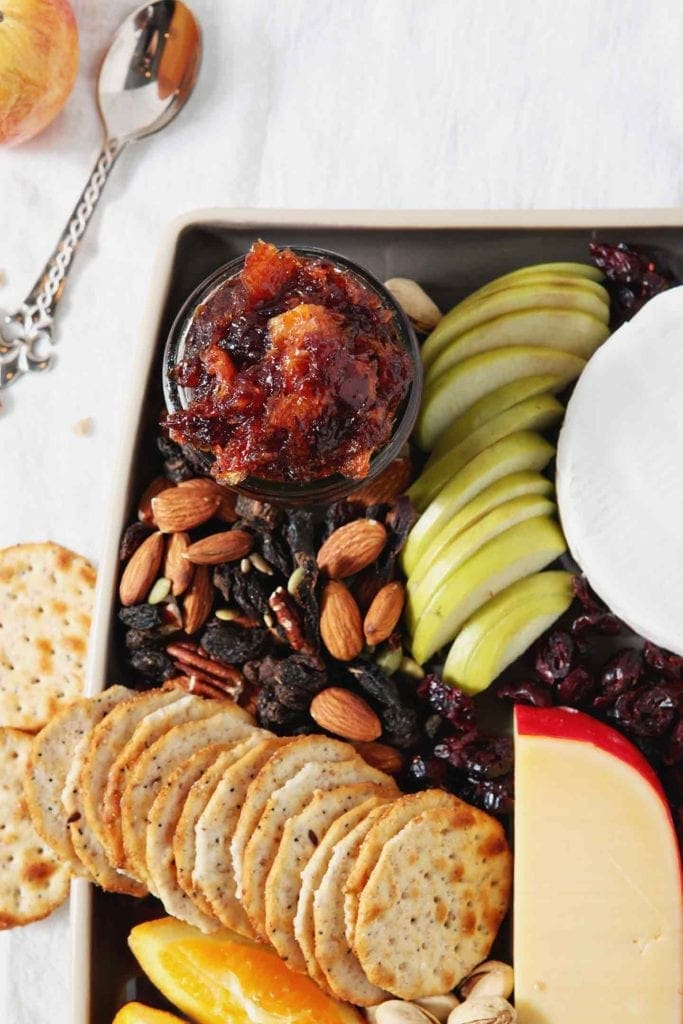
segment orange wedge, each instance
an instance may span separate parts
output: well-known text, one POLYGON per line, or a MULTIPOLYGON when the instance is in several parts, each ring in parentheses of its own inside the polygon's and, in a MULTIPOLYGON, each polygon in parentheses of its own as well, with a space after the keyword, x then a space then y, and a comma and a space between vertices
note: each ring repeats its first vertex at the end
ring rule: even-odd
POLYGON ((270 947, 249 941, 226 929, 208 935, 171 917, 138 925, 129 935, 129 946, 144 971, 166 998, 200 1024, 340 1024, 360 1024, 361 1019, 353 1008, 328 996, 306 976, 292 972, 270 947))
POLYGON ((184 1024, 181 1019, 170 1013, 149 1007, 137 1002, 132 1002, 123 1006, 116 1015, 112 1024, 184 1024))

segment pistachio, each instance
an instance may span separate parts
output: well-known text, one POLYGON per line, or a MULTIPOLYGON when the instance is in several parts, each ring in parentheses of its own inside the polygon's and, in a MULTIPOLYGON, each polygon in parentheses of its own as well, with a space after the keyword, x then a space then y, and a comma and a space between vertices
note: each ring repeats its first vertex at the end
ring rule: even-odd
POLYGON ((165 577, 159 577, 151 588, 146 602, 152 605, 161 603, 169 596, 171 589, 171 580, 165 577))
POLYGON ((401 647, 391 648, 387 646, 380 649, 376 655, 375 660, 377 664, 387 676, 393 675, 398 669, 403 657, 403 652, 401 647))
POLYGON ((501 961, 491 960, 481 964, 464 979, 459 987, 459 992, 464 999, 494 996, 508 998, 512 993, 514 986, 514 974, 511 966, 501 961))
POLYGON ((396 999, 386 1001, 374 1007, 367 1011, 369 1021, 373 1024, 439 1024, 438 1020, 430 1013, 422 1009, 413 1003, 396 999))
POLYGON ((450 1013, 455 1008, 460 1004, 460 1000, 452 992, 442 995, 425 997, 413 1000, 416 1005, 434 1016, 440 1024, 446 1024, 450 1013))
POLYGON ((419 284, 411 279, 401 278, 392 278, 384 283, 387 289, 400 305, 417 330, 422 333, 428 333, 433 330, 443 317, 443 315, 438 307, 419 284))
POLYGON ((453 1010, 448 1018, 447 1024, 515 1024, 517 1017, 515 1009, 506 999, 496 996, 467 999, 458 1007, 453 1010))

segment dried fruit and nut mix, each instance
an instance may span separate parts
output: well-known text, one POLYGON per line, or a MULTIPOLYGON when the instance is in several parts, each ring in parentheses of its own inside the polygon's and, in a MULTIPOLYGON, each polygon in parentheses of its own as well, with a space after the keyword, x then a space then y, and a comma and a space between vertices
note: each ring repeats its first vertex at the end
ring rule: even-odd
POLYGON ((240 272, 217 288, 196 312, 187 337, 185 355, 176 370, 177 382, 192 391, 188 407, 170 414, 167 423, 172 439, 216 456, 211 472, 225 483, 236 484, 249 475, 265 480, 308 482, 337 474, 360 479, 367 475, 372 455, 390 440, 398 410, 409 389, 414 370, 397 332, 395 315, 358 276, 325 258, 300 255, 260 241, 253 245, 240 272))

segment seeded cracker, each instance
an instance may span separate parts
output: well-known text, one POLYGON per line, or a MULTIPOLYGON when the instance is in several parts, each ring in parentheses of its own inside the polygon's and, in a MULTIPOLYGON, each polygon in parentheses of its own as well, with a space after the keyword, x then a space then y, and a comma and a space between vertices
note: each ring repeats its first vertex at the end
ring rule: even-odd
POLYGON ((275 858, 286 822, 303 810, 318 790, 326 790, 353 783, 370 782, 391 787, 394 781, 388 776, 372 768, 356 755, 346 761, 308 764, 272 794, 254 832, 245 849, 242 901, 246 913, 257 932, 266 941, 266 882, 275 858))
MULTIPOLYGON (((200 792, 195 799, 194 786, 183 812, 174 841, 177 864, 181 863, 180 848, 189 866, 191 893, 195 899, 202 898, 223 925, 249 938, 257 937, 235 893, 235 880, 230 851, 230 842, 250 785, 261 769, 277 751, 291 741, 286 738, 275 737, 260 743, 222 771, 215 780, 208 781, 204 786, 206 800, 200 792), (199 814, 189 808, 194 799, 199 814)), ((182 886, 187 889, 181 870, 177 873, 182 886)))
POLYGON ((60 708, 81 696, 84 686, 84 670, 96 574, 92 565, 80 556, 51 542, 20 545, 0 550, 0 722, 4 725, 31 731, 40 730, 60 708))
POLYGON ((305 959, 307 972, 321 987, 328 988, 326 979, 315 957, 313 910, 314 896, 324 876, 335 846, 342 839, 360 822, 367 818, 371 810, 384 804, 387 800, 374 797, 349 811, 332 823, 303 870, 301 881, 301 886, 294 924, 295 935, 305 959))
POLYGON ((266 929, 269 940, 283 959, 294 969, 306 972, 306 962, 294 934, 294 922, 301 886, 302 871, 332 823, 350 809, 366 801, 371 797, 398 796, 399 792, 394 782, 384 784, 360 783, 343 785, 330 790, 316 791, 307 806, 297 815, 286 822, 278 849, 266 883, 265 899, 266 915, 266 929))
POLYGON ((59 906, 68 896, 70 881, 70 867, 59 860, 34 830, 23 792, 23 780, 31 746, 31 737, 21 731, 3 727, 0 731, 0 866, 0 929, 10 928, 44 918, 59 906))
POLYGON ((355 932, 354 950, 369 980, 405 1000, 448 992, 487 956, 509 904, 513 862, 500 823, 451 795, 448 806, 432 807, 414 818, 385 845, 360 896, 355 932))

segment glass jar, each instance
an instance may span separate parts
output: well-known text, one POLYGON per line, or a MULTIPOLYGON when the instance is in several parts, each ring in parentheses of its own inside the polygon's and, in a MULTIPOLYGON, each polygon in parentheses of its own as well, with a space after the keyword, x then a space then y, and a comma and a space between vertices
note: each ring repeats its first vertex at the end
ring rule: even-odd
MULTIPOLYGON (((292 251, 303 257, 327 260, 345 273, 354 275, 379 298, 383 306, 391 310, 398 340, 410 357, 413 376, 408 393, 395 415, 392 435, 386 445, 373 454, 368 475, 361 479, 348 478, 338 474, 305 483, 268 480, 250 476, 230 488, 252 498, 273 503, 290 505, 326 503, 353 496, 353 492, 375 478, 399 455, 413 428, 419 411, 422 387, 422 365, 415 331, 402 309, 384 286, 366 270, 344 257, 323 249, 295 246, 288 246, 292 251)), ((188 298, 175 319, 167 340, 163 361, 163 391, 168 412, 173 412, 187 408, 191 398, 191 390, 178 384, 175 373, 176 368, 183 359, 187 335, 199 306, 207 302, 216 290, 241 271, 246 256, 241 256, 223 265, 203 281, 188 298)), ((209 453, 193 450, 195 461, 200 461, 209 475, 213 458, 209 453)))

